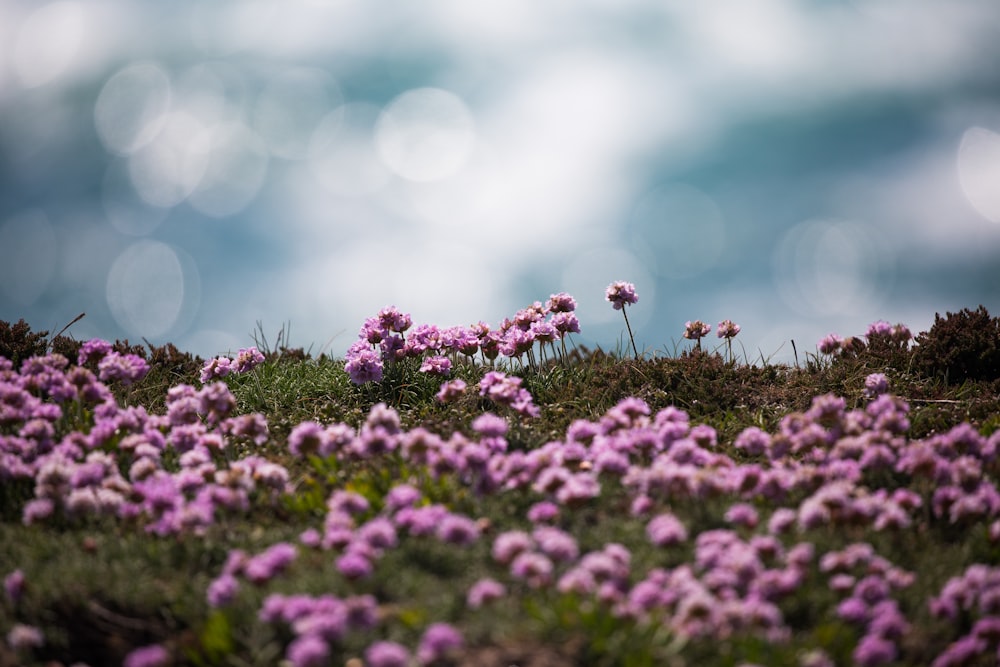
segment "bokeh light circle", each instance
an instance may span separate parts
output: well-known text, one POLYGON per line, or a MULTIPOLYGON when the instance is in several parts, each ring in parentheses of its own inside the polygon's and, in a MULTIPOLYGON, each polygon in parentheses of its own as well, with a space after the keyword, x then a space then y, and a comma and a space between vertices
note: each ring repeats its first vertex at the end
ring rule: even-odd
POLYGON ((134 236, 144 236, 152 232, 166 217, 169 209, 151 205, 140 196, 133 186, 130 178, 128 161, 117 159, 111 162, 105 172, 101 190, 101 199, 105 214, 113 226, 122 233, 134 236))
POLYGON ((338 85, 328 73, 318 68, 292 68, 278 72, 265 86, 257 99, 253 117, 254 128, 275 156, 287 159, 302 159, 308 156, 310 138, 322 119, 333 109, 341 105, 343 98, 338 85))
POLYGON ((131 335, 137 337, 155 338, 168 332, 176 323, 184 305, 185 295, 185 277, 181 262, 176 251, 165 243, 149 240, 141 240, 129 246, 115 259, 109 271, 106 286, 106 300, 113 316, 118 324, 131 335))
POLYGON ((380 109, 376 105, 364 103, 348 103, 330 112, 317 126, 310 143, 310 169, 317 181, 331 194, 347 197, 357 197, 373 194, 381 190, 390 178, 390 172, 376 153, 373 133, 380 109))
POLYGON ((267 172, 268 158, 266 147, 254 132, 241 123, 234 123, 211 130, 200 142, 206 151, 206 164, 197 186, 188 198, 189 203, 200 212, 213 217, 223 217, 235 214, 247 206, 259 192, 267 172))
POLYGON ((799 312, 808 316, 828 316, 851 313, 871 309, 888 290, 894 277, 894 259, 879 235, 871 227, 852 221, 811 220, 799 224, 787 231, 775 248, 773 256, 773 275, 775 284, 784 301, 799 312))
POLYGON ((97 98, 94 111, 95 124, 99 138, 108 151, 122 155, 130 154, 152 141, 163 127, 171 102, 171 82, 165 71, 156 64, 143 62, 130 65, 120 70, 107 80, 97 98))
POLYGON ((84 12, 78 2, 61 1, 47 4, 35 10, 21 25, 13 49, 13 66, 22 84, 29 88, 43 85, 57 78, 73 65, 83 41, 86 25, 84 12))
POLYGON ((459 97, 443 89, 426 87, 409 90, 396 97, 383 109, 375 128, 376 145, 380 156, 391 170, 405 179, 420 182, 440 180, 449 177, 462 168, 473 150, 476 138, 476 127, 471 113, 466 105, 459 97))
POLYGON ((632 250, 658 277, 679 278, 697 275, 714 267, 722 254, 726 241, 726 227, 724 217, 715 202, 704 192, 690 185, 679 183, 671 183, 657 187, 643 195, 633 210, 628 225, 628 234, 632 250))
POLYGON ((53 227, 44 213, 36 210, 21 213, 0 224, 0 290, 7 299, 21 306, 28 306, 36 302, 48 287, 54 273, 57 259, 57 243, 53 227))
POLYGON ((129 173, 132 184, 142 199, 153 206, 168 208, 178 205, 186 199, 200 183, 208 162, 207 140, 209 136, 197 118, 185 112, 174 112, 169 114, 163 128, 154 140, 132 154, 129 159, 129 173))
POLYGON ((964 132, 958 151, 957 166, 960 185, 966 198, 975 210, 986 219, 1000 224, 1000 134, 991 131, 981 127, 971 127, 964 132))

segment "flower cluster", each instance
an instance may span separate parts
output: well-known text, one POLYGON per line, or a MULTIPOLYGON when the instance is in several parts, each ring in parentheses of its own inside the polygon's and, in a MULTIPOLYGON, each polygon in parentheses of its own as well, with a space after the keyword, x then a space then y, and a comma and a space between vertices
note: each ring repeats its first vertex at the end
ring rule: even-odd
POLYGON ((892 325, 882 319, 870 324, 863 338, 855 336, 847 337, 842 337, 835 333, 831 333, 824 337, 816 344, 820 353, 830 355, 841 353, 855 354, 868 347, 891 349, 905 349, 914 337, 908 327, 901 323, 892 325))
POLYGON ((699 341, 702 337, 707 336, 711 329, 711 325, 698 320, 693 321, 687 321, 685 324, 685 330, 683 334, 684 338, 691 340, 699 341))
POLYGON ((243 374, 252 370, 257 366, 265 361, 265 356, 254 346, 247 348, 240 348, 235 360, 225 356, 216 357, 207 361, 203 367, 199 378, 203 384, 218 378, 223 378, 231 374, 243 374))
MULTIPOLYGON (((926 531, 978 531, 977 546, 983 554, 1000 542, 1000 492, 997 488, 1000 430, 986 437, 967 423, 921 438, 909 437, 909 405, 891 393, 884 374, 865 378, 866 401, 858 408, 832 393, 814 397, 809 407, 783 416, 773 430, 748 426, 728 444, 722 433, 673 406, 656 409, 638 397, 625 397, 601 415, 573 421, 551 441, 532 449, 508 446, 509 422, 494 413, 479 414, 462 430, 440 435, 420 426, 407 430, 400 415, 386 404, 376 404, 360 424, 301 422, 292 426, 285 445, 297 464, 402 471, 368 486, 350 475, 330 475, 301 535, 244 551, 233 548, 205 590, 205 603, 215 610, 251 600, 261 623, 272 626, 288 665, 320 665, 338 661, 346 641, 371 665, 427 665, 451 661, 467 641, 461 630, 429 608, 400 622, 397 592, 387 601, 384 582, 403 549, 483 558, 454 599, 473 615, 524 597, 601 615, 651 634, 662 629, 680 641, 713 642, 747 638, 781 648, 799 631, 788 609, 798 609, 807 582, 826 586, 819 612, 850 629, 847 650, 855 665, 902 663, 922 614, 912 609, 914 575, 878 552, 926 531), (586 512, 606 511, 608 498, 620 509, 623 528, 612 541, 596 542, 586 512), (294 592, 294 576, 318 565, 339 593, 294 592), (479 515, 480 500, 509 494, 512 524, 499 526, 479 515), (708 525, 683 512, 684 504, 712 517, 708 525)), ((223 382, 170 388, 162 416, 119 405, 94 370, 51 355, 26 360, 19 370, 0 358, 0 479, 31 490, 21 516, 26 525, 58 519, 78 525, 94 519, 163 536, 204 534, 219 515, 295 498, 287 469, 260 455, 234 456, 234 441, 264 443, 270 438, 262 415, 238 415, 236 399, 223 382)), ((1000 569, 976 563, 946 583, 927 604, 932 617, 955 624, 955 638, 932 663, 938 667, 988 661, 1000 648, 1000 569)), ((413 326, 410 316, 390 308, 373 318, 363 343, 383 363, 387 351, 427 343, 419 358, 431 366, 471 352, 442 341, 443 331, 413 326)), ((478 396, 520 417, 539 414, 520 378, 491 370, 478 385, 478 396)), ((4 574, 4 605, 18 615, 31 595, 32 563, 4 574)), ((42 629, 17 621, 5 630, 8 647, 24 654, 45 645, 42 629)), ((573 311, 572 298, 555 294, 548 305, 515 317, 511 330, 573 311)), ((124 661, 130 666, 169 664, 171 644, 136 647, 124 661)), ((81 349, 81 359, 96 368, 114 352, 96 342, 81 349)), ((451 379, 440 392, 449 401, 467 388, 451 379)), ((808 653, 810 664, 834 664, 819 648, 808 653)), ((739 326, 723 321, 716 330, 728 341, 739 326)), ((697 322, 698 339, 711 329, 697 322)))
MULTIPOLYGON (((135 353, 120 353, 114 350, 110 343, 102 339, 91 339, 82 344, 78 353, 77 364, 82 367, 96 368, 99 379, 103 382, 111 382, 116 381, 123 386, 129 386, 144 379, 149 369, 147 361, 135 353)), ((58 355, 50 355, 48 364, 39 360, 32 361, 32 365, 51 365, 51 360, 55 358, 61 358, 62 369, 66 367, 66 360, 58 355)), ((32 370, 28 368, 22 368, 22 373, 31 374, 32 370)))
POLYGON ((610 302, 616 310, 621 310, 626 305, 637 304, 638 298, 634 284, 623 281, 614 281, 606 288, 605 295, 606 300, 610 302))
POLYGON ((345 356, 345 369, 354 384, 382 381, 386 365, 408 359, 421 360, 419 371, 447 378, 458 359, 472 360, 477 354, 491 363, 501 355, 513 359, 520 359, 526 354, 531 356, 537 342, 544 355, 544 345, 563 341, 566 335, 580 332, 579 322, 575 314, 576 300, 567 293, 552 294, 546 303, 537 302, 517 312, 513 318, 505 318, 495 329, 483 322, 468 326, 439 327, 432 324, 413 325, 411 316, 392 305, 384 308, 375 316, 367 319, 361 327, 357 341, 350 346, 345 356))
MULTIPOLYGON (((102 381, 84 366, 69 367, 64 357, 52 355, 26 361, 20 374, 9 368, 0 373, 0 424, 18 435, 0 437, 0 480, 34 480, 34 496, 23 506, 22 522, 32 525, 57 516, 67 521, 82 522, 94 517, 111 517, 141 525, 148 532, 159 535, 205 532, 219 512, 242 512, 259 496, 277 497, 288 490, 289 476, 284 467, 255 455, 230 461, 225 453, 232 441, 241 440, 260 444, 267 440, 267 425, 262 415, 235 415, 236 400, 223 383, 207 384, 199 390, 184 384, 169 389, 164 415, 150 415, 141 407, 120 407, 102 381), (58 428, 72 414, 90 415, 78 430, 60 438, 58 428), (54 401, 42 401, 39 394, 54 401)), ((85 345, 80 357, 93 362, 95 351, 109 349, 103 344, 85 345)), ((98 364, 100 368, 117 353, 107 350, 98 364)), ((8 590, 17 591, 14 578, 8 590)))

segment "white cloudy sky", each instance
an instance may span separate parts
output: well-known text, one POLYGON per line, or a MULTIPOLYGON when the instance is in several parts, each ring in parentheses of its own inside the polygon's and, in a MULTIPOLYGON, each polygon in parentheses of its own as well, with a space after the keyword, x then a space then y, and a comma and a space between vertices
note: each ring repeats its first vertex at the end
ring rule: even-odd
POLYGON ((290 325, 292 344, 342 355, 364 318, 391 302, 420 320, 444 325, 497 320, 556 291, 569 291, 579 300, 584 342, 615 348, 624 324, 603 300, 603 287, 616 278, 636 283, 641 301, 629 311, 641 347, 672 354, 688 319, 734 319, 749 356, 789 359, 792 338, 805 351, 830 330, 853 335, 878 318, 927 329, 935 313, 983 304, 1000 314, 1000 13, 994 0, 669 1, 663 0, 366 2, 350 0, 137 3, 107 0, 66 0, 50 3, 9 0, 0 6, 0 318, 55 331, 83 311, 73 336, 165 340, 206 356, 248 345, 259 322, 269 335, 290 325))

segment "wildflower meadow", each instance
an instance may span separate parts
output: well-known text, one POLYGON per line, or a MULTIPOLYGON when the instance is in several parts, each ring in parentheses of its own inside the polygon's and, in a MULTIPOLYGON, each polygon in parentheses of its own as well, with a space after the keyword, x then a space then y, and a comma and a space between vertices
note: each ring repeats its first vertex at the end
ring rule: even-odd
POLYGON ((741 348, 739 323, 691 319, 665 337, 681 339, 672 355, 637 348, 627 311, 643 307, 636 286, 621 280, 607 287, 608 308, 622 311, 628 349, 608 351, 573 344, 582 327, 572 295, 554 294, 496 322, 454 326, 415 322, 403 308, 387 306, 364 321, 342 359, 289 347, 284 329, 273 346, 261 334, 237 354, 204 360, 173 348, 46 335, 21 322, 0 328, 0 665, 105 665, 472 666, 666 665, 671 666, 996 665, 1000 657, 1000 321, 981 309, 938 316, 928 332, 878 320, 864 332, 797 344, 795 364, 776 364, 741 348))

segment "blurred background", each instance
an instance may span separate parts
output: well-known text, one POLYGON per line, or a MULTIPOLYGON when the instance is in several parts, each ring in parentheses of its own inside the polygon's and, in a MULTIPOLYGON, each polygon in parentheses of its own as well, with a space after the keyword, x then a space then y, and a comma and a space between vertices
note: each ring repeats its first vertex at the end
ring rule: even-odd
POLYGON ((285 327, 290 345, 342 357, 366 317, 393 303, 419 323, 492 323, 558 291, 576 296, 582 329, 575 342, 628 351, 623 318, 604 301, 604 289, 613 279, 634 282, 640 301, 628 311, 639 348, 670 355, 691 346, 682 337, 685 321, 732 319, 743 327, 734 349, 753 360, 790 361, 794 339, 801 357, 825 334, 858 335, 875 319, 906 323, 915 333, 928 329, 935 314, 983 305, 1000 315, 1000 7, 995 0, 575 0, 427 0, 420 2, 345 0, 239 0, 148 2, 116 0, 1 0, 0 5, 0 319, 56 332, 82 311, 87 315, 67 332, 77 338, 142 339, 210 357, 250 345, 259 326, 271 341, 285 327))

